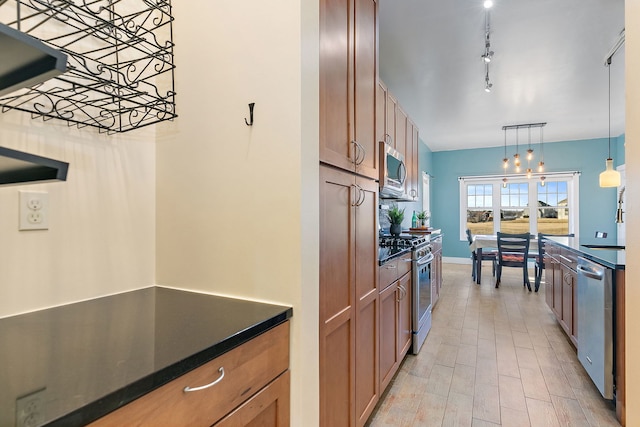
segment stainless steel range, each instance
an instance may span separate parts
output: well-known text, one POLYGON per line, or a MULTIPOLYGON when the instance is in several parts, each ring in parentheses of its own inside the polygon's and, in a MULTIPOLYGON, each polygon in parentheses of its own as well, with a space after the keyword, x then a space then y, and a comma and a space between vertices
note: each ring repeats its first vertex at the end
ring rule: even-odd
POLYGON ((425 238, 425 242, 412 248, 412 279, 413 301, 412 319, 413 333, 412 353, 417 354, 422 346, 431 327, 432 297, 432 291, 431 287, 432 279, 432 262, 434 257, 431 251, 431 246, 425 238))
POLYGON ((429 238, 424 236, 402 235, 396 237, 384 235, 380 239, 381 250, 389 251, 389 256, 411 250, 412 268, 412 350, 412 354, 417 354, 422 346, 431 327, 432 295, 431 283, 432 275, 432 264, 433 256, 429 238))

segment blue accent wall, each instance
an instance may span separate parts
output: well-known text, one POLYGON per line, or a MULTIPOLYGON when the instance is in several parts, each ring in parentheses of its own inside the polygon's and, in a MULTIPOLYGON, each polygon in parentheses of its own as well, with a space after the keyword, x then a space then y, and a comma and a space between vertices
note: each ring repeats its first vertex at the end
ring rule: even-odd
MULTIPOLYGON (((432 226, 442 229, 444 234, 443 249, 443 257, 469 258, 468 242, 460 239, 459 224, 460 212, 458 176, 497 175, 502 174, 502 160, 504 156, 504 146, 489 148, 432 152, 429 157, 425 157, 425 164, 431 163, 430 172, 434 177, 431 188, 431 196, 432 226)), ((614 243, 616 238, 616 226, 615 221, 617 194, 616 188, 599 188, 599 175, 605 168, 605 161, 608 155, 608 139, 597 139, 544 143, 545 171, 550 172, 580 171, 580 225, 579 232, 580 236, 593 237, 595 230, 608 232, 608 237, 603 243, 614 243)), ((624 161, 624 135, 612 141, 611 152, 616 167, 624 161)), ((515 151, 515 146, 507 146, 507 155, 511 158, 515 151)), ((526 152, 526 148, 520 147, 520 152, 526 152)), ((538 158, 539 153, 534 151, 534 155, 538 158)), ((538 151, 539 147, 535 145, 534 150, 538 151)))

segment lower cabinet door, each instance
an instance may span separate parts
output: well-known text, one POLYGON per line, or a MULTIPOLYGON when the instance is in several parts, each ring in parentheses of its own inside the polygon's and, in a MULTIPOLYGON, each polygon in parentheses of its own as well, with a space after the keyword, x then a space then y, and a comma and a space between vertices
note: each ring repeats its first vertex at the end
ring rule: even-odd
POLYGON ((397 337, 398 333, 398 310, 399 306, 397 301, 398 291, 398 283, 395 282, 380 293, 380 327, 379 368, 380 390, 382 391, 387 387, 398 367, 397 351, 398 341, 397 337))
POLYGON ((288 427, 290 423, 289 415, 290 411, 290 373, 288 370, 231 413, 214 425, 216 427, 288 427))
POLYGON ((411 304, 412 296, 412 286, 411 273, 407 273, 399 280, 398 285, 398 335, 397 358, 399 364, 410 349, 412 342, 412 308, 411 304))

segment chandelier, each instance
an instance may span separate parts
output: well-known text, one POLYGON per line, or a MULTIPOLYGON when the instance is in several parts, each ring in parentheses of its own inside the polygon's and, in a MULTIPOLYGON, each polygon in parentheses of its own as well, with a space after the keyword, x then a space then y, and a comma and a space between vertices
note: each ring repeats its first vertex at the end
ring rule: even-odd
POLYGON ((502 160, 502 164, 504 171, 503 186, 506 186, 508 180, 507 176, 509 169, 509 158, 507 154, 507 135, 508 131, 515 131, 515 153, 513 156, 513 174, 521 174, 522 161, 520 156, 519 137, 520 129, 527 129, 528 135, 527 149, 525 158, 526 164, 525 172, 528 179, 533 176, 533 170, 531 166, 534 161, 534 151, 531 140, 531 129, 539 128, 539 144, 540 154, 537 166, 537 175, 540 179, 542 186, 545 182, 544 169, 543 130, 547 123, 541 123, 531 123, 508 125, 503 126, 502 129, 504 132, 504 156, 502 160))

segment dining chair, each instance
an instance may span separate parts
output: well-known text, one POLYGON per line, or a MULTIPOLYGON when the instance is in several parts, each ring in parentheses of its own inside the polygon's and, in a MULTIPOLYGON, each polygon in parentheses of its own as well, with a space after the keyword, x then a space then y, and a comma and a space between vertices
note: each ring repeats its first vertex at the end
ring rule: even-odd
POLYGON ((528 274, 528 258, 531 235, 529 233, 517 234, 513 234, 498 232, 497 237, 498 254, 496 266, 496 283, 495 287, 498 288, 500 284, 502 271, 502 267, 512 267, 521 268, 523 272, 523 286, 527 286, 528 290, 532 291, 528 274))
MULTIPOLYGON (((496 269, 497 251, 493 250, 487 251, 482 251, 482 258, 479 262, 486 261, 492 261, 492 273, 495 278, 496 273, 496 269)), ((472 278, 476 283, 480 283, 476 276, 478 259, 476 251, 472 251, 471 255, 472 263, 472 278)), ((467 240, 470 246, 473 242, 473 237, 470 229, 466 229, 467 240)))
POLYGON ((538 256, 536 257, 535 268, 535 292, 538 292, 539 288, 541 282, 542 270, 544 270, 544 255, 545 251, 543 238, 548 236, 549 237, 575 237, 575 233, 563 234, 554 234, 538 233, 538 256))

